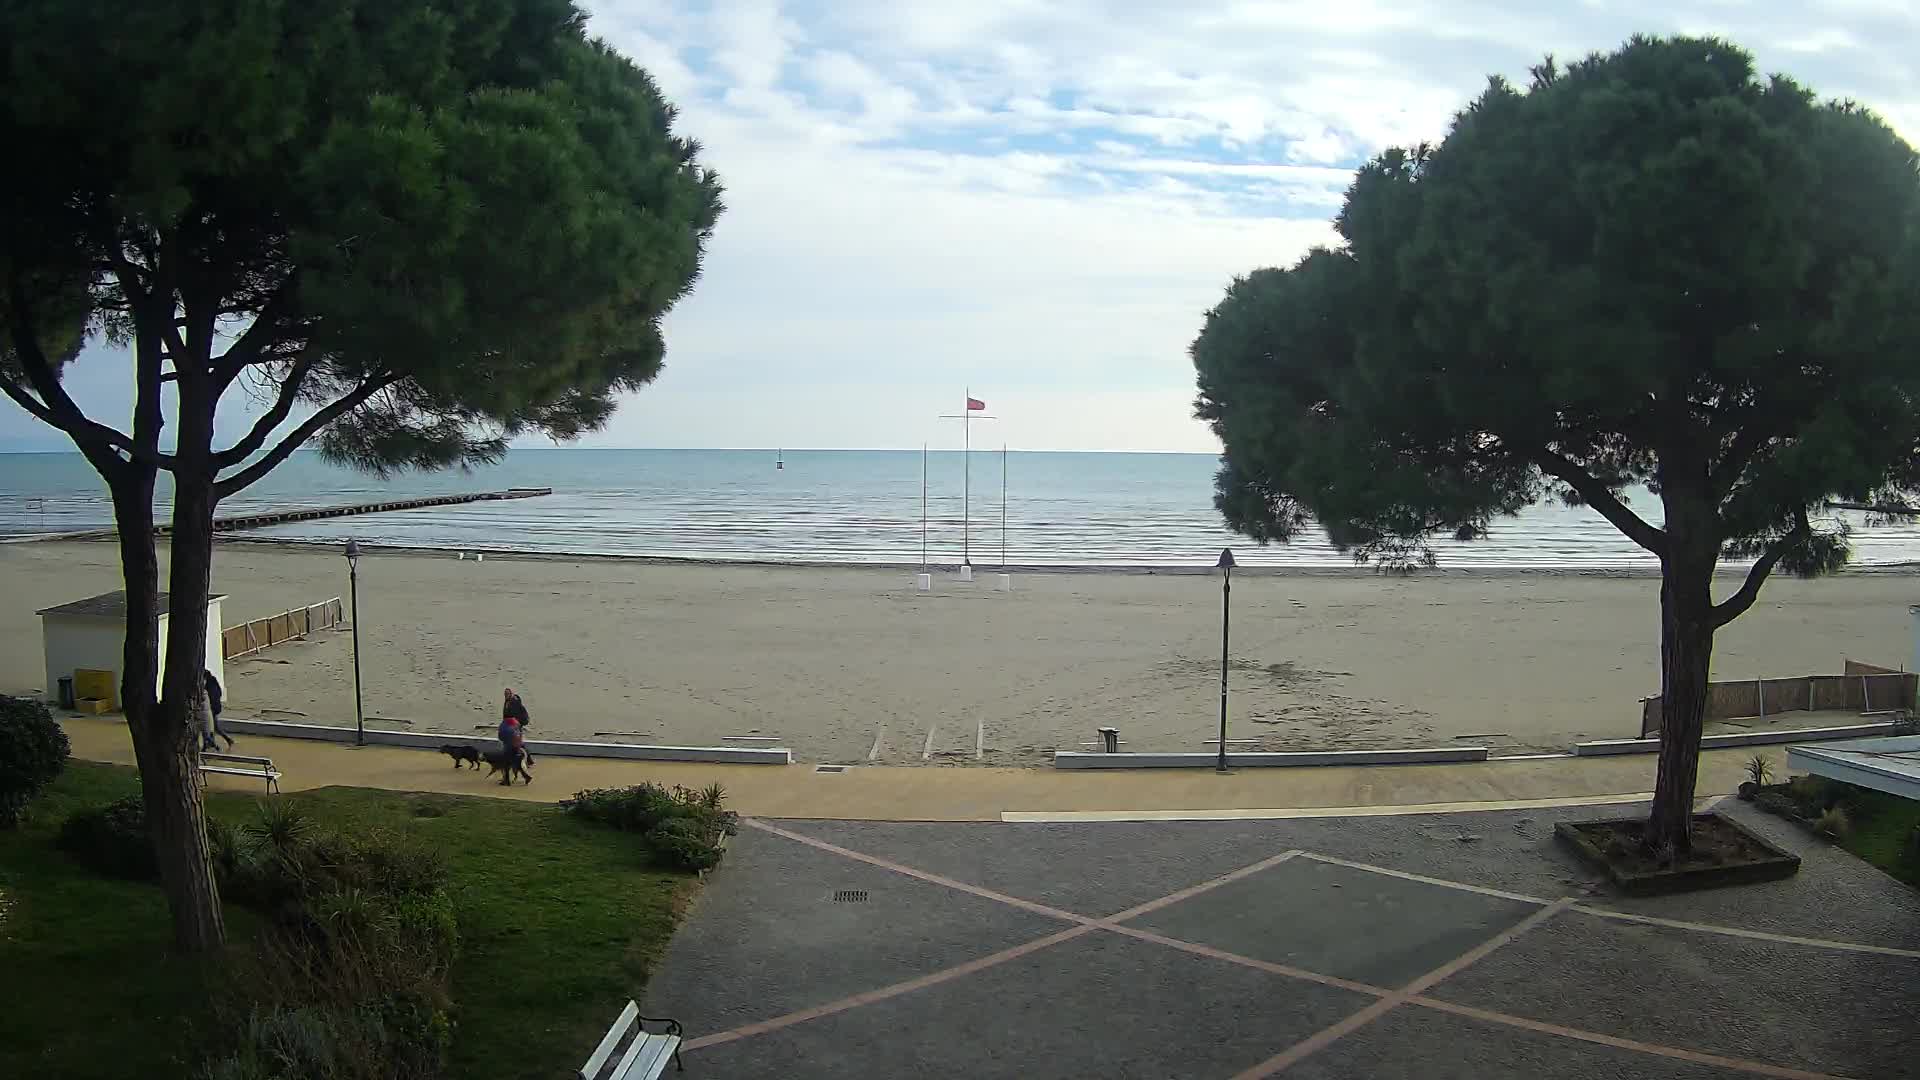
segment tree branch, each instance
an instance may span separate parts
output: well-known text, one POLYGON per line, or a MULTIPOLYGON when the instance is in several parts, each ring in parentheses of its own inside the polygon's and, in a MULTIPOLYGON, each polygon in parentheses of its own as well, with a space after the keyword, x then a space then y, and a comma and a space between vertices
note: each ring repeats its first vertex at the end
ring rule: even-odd
POLYGON ((1667 535, 1664 530, 1652 526, 1633 512, 1593 475, 1563 456, 1543 447, 1527 451, 1528 458, 1544 471, 1572 487, 1586 503, 1599 512, 1623 534, 1649 552, 1664 557, 1667 551, 1667 535))
MULTIPOLYGON (((33 396, 10 380, 4 380, 7 395, 37 418, 72 437, 83 452, 95 449, 105 458, 117 461, 116 450, 155 467, 171 468, 170 456, 140 449, 129 435, 88 418, 61 386, 58 374, 40 347, 37 332, 30 319, 24 289, 14 280, 9 287, 8 326, 18 364, 38 399, 37 407, 28 403, 33 396)), ((99 469, 105 463, 89 452, 89 457, 99 469)))
POLYGON ((266 475, 314 434, 341 416, 362 404, 374 394, 398 381, 400 376, 382 375, 367 379, 346 395, 330 403, 310 416, 256 462, 230 477, 215 482, 214 489, 216 499, 224 499, 244 489, 266 475))
POLYGON ((1753 605, 1763 584, 1779 561, 1789 550, 1807 540, 1812 534, 1811 521, 1803 508, 1798 513, 1798 521, 1794 528, 1774 542, 1753 565, 1741 587, 1735 594, 1711 608, 1712 626, 1717 629, 1743 614, 1753 605))
POLYGON ((261 447, 276 428, 285 421, 298 399, 300 390, 312 366, 312 359, 303 353, 280 386, 276 399, 270 409, 257 420, 246 436, 229 448, 216 453, 213 460, 217 470, 241 463, 261 447))
POLYGON ((1712 468, 1709 475, 1709 485, 1716 502, 1730 493, 1747 467, 1771 437, 1762 424, 1751 421, 1737 430, 1717 465, 1712 468))
POLYGON ((280 287, 258 310, 247 330, 226 350, 214 360, 213 367, 218 385, 223 389, 248 366, 258 361, 267 346, 274 343, 279 321, 293 304, 297 278, 297 272, 290 274, 280 287))

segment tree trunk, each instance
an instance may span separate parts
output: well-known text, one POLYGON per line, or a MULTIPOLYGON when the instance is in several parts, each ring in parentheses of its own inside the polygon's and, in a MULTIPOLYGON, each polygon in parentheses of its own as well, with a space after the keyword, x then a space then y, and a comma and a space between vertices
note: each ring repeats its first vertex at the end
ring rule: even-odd
MULTIPOLYGON (((215 949, 225 940, 223 915, 211 874, 200 789, 197 781, 190 701, 185 708, 156 696, 158 669, 158 571, 153 516, 154 470, 135 467, 129 477, 111 485, 127 602, 127 617, 123 659, 122 703, 141 776, 146 821, 173 923, 176 946, 185 953, 215 949)), ((171 598, 169 654, 196 658, 201 650, 174 652, 182 608, 177 598, 171 598)), ((173 573, 180 574, 177 553, 173 573)), ((200 621, 204 630, 204 600, 200 621)))
POLYGON ((1661 641, 1662 673, 1660 751, 1653 805, 1645 840, 1651 848, 1683 853, 1691 850, 1690 830, 1711 663, 1714 631, 1711 586, 1717 555, 1716 544, 1698 540, 1687 513, 1677 513, 1669 496, 1668 531, 1673 548, 1663 561, 1661 641))
POLYGON ((180 775, 168 778, 164 798, 157 798, 152 781, 146 781, 148 818, 173 911, 177 938, 183 949, 198 950, 216 947, 224 941, 224 919, 210 863, 202 798, 196 775, 197 706, 205 697, 207 611, 212 556, 213 474, 211 466, 212 406, 184 379, 180 388, 179 431, 176 442, 167 652, 158 713, 164 720, 152 730, 180 738, 157 748, 180 775))

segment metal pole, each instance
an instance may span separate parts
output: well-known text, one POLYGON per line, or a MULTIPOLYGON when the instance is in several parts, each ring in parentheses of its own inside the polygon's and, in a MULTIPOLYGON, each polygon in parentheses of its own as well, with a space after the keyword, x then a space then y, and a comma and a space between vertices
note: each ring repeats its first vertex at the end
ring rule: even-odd
POLYGON ((928 485, 927 444, 923 442, 922 471, 922 571, 926 573, 928 560, 928 485))
POLYGON ((357 608, 357 565, 350 561, 350 595, 352 606, 352 616, 351 623, 354 665, 354 679, 356 714, 356 745, 364 745, 364 714, 362 704, 360 653, 359 646, 357 608))
POLYGON ((1221 671, 1219 740, 1217 762, 1217 772, 1228 773, 1227 751, 1228 685, 1227 686, 1229 655, 1231 566, 1224 569, 1223 588, 1222 652, 1221 671))
POLYGON ((1005 574, 1007 567, 1006 553, 1007 541, 1007 493, 1008 489, 1007 480, 1007 447, 1003 442, 1002 459, 1002 535, 1000 569, 1005 574))
POLYGON ((971 396, 969 387, 966 391, 966 399, 962 413, 963 423, 963 565, 970 565, 970 446, 971 396))

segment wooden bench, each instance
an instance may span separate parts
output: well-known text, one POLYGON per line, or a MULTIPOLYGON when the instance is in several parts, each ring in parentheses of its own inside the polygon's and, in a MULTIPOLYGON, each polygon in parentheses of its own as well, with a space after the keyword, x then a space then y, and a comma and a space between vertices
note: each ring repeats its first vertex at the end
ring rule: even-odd
POLYGON ((681 1025, 676 1021, 640 1017, 637 1003, 631 999, 578 1074, 579 1080, 655 1080, 662 1075, 670 1058, 678 1070, 685 1071, 678 1052, 682 1037, 681 1025), (645 1030, 646 1023, 664 1024, 664 1032, 650 1033, 645 1030), (631 1033, 631 1039, 617 1062, 612 1062, 613 1056, 631 1033))
POLYGON ((264 780, 269 793, 277 793, 280 773, 269 758, 224 754, 202 751, 199 756, 199 768, 202 773, 215 773, 264 780))

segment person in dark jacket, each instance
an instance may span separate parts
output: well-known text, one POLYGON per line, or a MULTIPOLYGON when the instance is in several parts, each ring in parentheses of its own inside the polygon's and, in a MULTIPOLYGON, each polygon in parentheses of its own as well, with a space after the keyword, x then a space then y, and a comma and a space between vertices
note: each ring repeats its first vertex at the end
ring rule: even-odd
POLYGON ((524 740, 525 730, 530 723, 529 714, 520 696, 511 688, 505 688, 504 695, 502 717, 502 739, 505 744, 507 724, 511 720, 515 728, 515 745, 505 747, 510 756, 517 747, 522 758, 522 767, 530 767, 532 763, 531 754, 524 749, 524 740))
POLYGON ((213 751, 219 749, 214 736, 224 739, 229 750, 233 748, 235 741, 221 724, 220 719, 223 709, 223 690, 218 680, 209 669, 203 669, 204 699, 205 712, 202 718, 202 751, 213 751))

